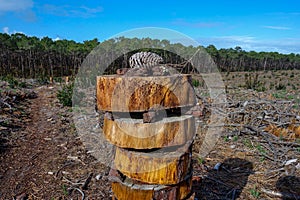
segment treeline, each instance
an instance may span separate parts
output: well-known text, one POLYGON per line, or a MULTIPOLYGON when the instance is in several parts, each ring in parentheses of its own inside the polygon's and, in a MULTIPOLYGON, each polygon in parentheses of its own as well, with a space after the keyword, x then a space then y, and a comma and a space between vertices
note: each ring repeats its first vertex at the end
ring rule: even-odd
MULTIPOLYGON (((11 35, 0 33, 0 76, 11 76, 27 78, 40 78, 52 76, 60 76, 75 75, 81 64, 89 53, 100 44, 98 39, 89 40, 79 43, 72 40, 57 40, 55 41, 48 37, 39 38, 27 36, 21 33, 11 34, 11 35)), ((253 51, 247 52, 240 47, 225 49, 217 49, 214 45, 210 45, 204 48, 211 56, 221 71, 243 71, 266 70, 300 69, 300 54, 283 54, 276 52, 257 52, 253 51)), ((182 49, 182 52, 193 52, 198 47, 188 46, 184 46, 178 43, 173 44, 166 40, 161 40, 146 38, 141 39, 135 38, 130 39, 121 37, 120 38, 112 39, 101 42, 101 52, 111 54, 112 49, 132 49, 136 44, 141 43, 148 47, 152 46, 156 47, 156 52, 163 56, 166 55, 164 51, 159 52, 158 47, 169 49, 182 49)), ((121 59, 117 59, 113 64, 122 67, 127 67, 128 63, 121 59)), ((172 62, 179 59, 175 54, 167 54, 167 61, 172 62)))
POLYGON ((251 71, 274 70, 281 70, 300 69, 300 54, 296 54, 292 53, 288 54, 283 54, 276 52, 259 52, 251 51, 247 52, 238 46, 233 48, 226 49, 222 48, 218 50, 212 45, 209 45, 205 50, 210 54, 220 70, 225 71, 251 71))
POLYGON ((39 38, 35 37, 30 37, 20 33, 9 35, 0 33, 0 75, 3 76, 10 75, 18 77, 34 78, 52 76, 62 76, 74 74, 86 56, 93 48, 99 44, 98 40, 96 39, 80 43, 70 40, 59 40, 55 41, 48 37, 39 38))

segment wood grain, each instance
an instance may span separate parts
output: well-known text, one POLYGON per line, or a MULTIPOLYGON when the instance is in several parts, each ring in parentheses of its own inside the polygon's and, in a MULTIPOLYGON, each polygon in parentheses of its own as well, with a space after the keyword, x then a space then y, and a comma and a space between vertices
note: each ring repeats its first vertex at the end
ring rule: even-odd
POLYGON ((154 185, 143 183, 137 182, 127 177, 126 178, 115 175, 111 178, 112 184, 112 190, 116 199, 121 200, 151 200, 155 199, 172 200, 178 200, 185 199, 191 195, 192 185, 192 177, 190 172, 184 179, 183 181, 176 185, 154 185))
POLYGON ((196 104, 195 94, 193 88, 190 83, 191 81, 191 75, 178 74, 177 75, 163 76, 156 76, 142 77, 136 76, 132 77, 113 75, 97 76, 97 106, 99 110, 115 112, 142 112, 150 110, 151 108, 160 106, 161 108, 166 109, 178 107, 191 106, 196 104))
POLYGON ((169 117, 154 123, 143 123, 143 119, 130 119, 122 118, 113 120, 105 118, 104 123, 103 132, 107 140, 111 143, 119 147, 125 148, 142 149, 149 149, 167 147, 181 145, 185 144, 188 141, 193 139, 195 132, 195 118, 192 116, 184 115, 179 117, 169 117))
POLYGON ((189 171, 191 164, 192 145, 192 141, 188 141, 184 146, 173 148, 163 148, 159 150, 145 153, 145 152, 134 151, 120 148, 116 148, 115 158, 114 162, 116 169, 128 177, 135 180, 152 184, 161 184, 165 185, 172 184, 176 184, 182 181, 189 171))

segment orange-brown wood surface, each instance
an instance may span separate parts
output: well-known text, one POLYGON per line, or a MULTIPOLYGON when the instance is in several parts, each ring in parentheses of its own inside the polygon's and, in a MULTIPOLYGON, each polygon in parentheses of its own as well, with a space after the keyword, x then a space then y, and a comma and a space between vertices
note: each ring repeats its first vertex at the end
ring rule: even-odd
POLYGON ((140 119, 130 119, 122 118, 113 120, 104 118, 104 124, 103 131, 106 138, 109 142, 119 147, 125 148, 142 149, 149 149, 181 145, 185 144, 187 141, 192 140, 195 132, 195 120, 193 116, 184 115, 179 117, 169 117, 154 123, 145 123, 140 119))
POLYGON ((141 112, 149 110, 154 107, 158 107, 159 104, 164 109, 174 108, 177 107, 192 106, 196 104, 196 100, 194 90, 190 83, 191 79, 191 75, 175 74, 177 75, 163 76, 153 76, 145 77, 133 76, 133 77, 114 75, 97 76, 97 106, 99 110, 117 112, 141 112))
POLYGON ((144 182, 152 184, 161 184, 165 185, 172 184, 176 184, 182 181, 189 171, 191 166, 192 141, 188 141, 185 145, 180 147, 165 148, 155 151, 147 152, 147 153, 119 148, 116 148, 115 158, 114 162, 116 169, 128 177, 138 181, 144 182))
POLYGON ((122 182, 120 177, 114 177, 112 183, 112 190, 116 199, 121 200, 151 200, 155 199, 172 200, 177 200, 186 199, 186 197, 190 196, 192 188, 192 178, 190 172, 183 181, 176 185, 169 186, 161 185, 154 185, 139 183, 137 183, 133 180, 127 177, 122 182))

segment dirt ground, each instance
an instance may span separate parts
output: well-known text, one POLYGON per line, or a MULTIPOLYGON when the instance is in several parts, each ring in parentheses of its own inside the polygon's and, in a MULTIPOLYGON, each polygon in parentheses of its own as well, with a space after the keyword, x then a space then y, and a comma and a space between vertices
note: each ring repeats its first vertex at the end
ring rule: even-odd
POLYGON ((29 120, 24 124, 24 128, 11 133, 5 144, 6 148, 2 148, 0 156, 1 163, 0 174, 1 187, 0 192, 0 199, 10 199, 14 198, 19 199, 76 199, 81 197, 81 193, 74 188, 81 186, 81 183, 87 180, 89 176, 93 177, 85 190, 80 187, 87 199, 108 199, 111 194, 107 176, 109 171, 104 166, 100 164, 91 156, 87 153, 79 138, 77 137, 74 125, 72 125, 70 109, 61 106, 56 98, 57 87, 42 86, 34 89, 38 97, 26 103, 29 113, 29 120))
MULTIPOLYGON (((287 132, 292 135, 300 124, 299 93, 300 88, 300 71, 283 71, 281 72, 271 72, 259 74, 259 79, 266 88, 257 91, 245 88, 245 73, 235 73, 223 74, 224 80, 226 86, 228 103, 226 110, 225 128, 216 145, 210 153, 204 157, 199 157, 198 153, 202 142, 201 133, 197 133, 194 145, 193 166, 193 190, 195 194, 195 199, 275 199, 300 199, 300 170, 296 165, 300 159, 300 142, 296 131, 294 136, 286 135, 277 137, 274 133, 277 129, 265 130, 270 124, 274 124, 283 131, 293 124, 296 128, 287 132), (287 87, 282 90, 278 90, 274 87, 280 82, 287 87), (241 108, 246 113, 241 120, 241 108), (290 165, 286 165, 287 161, 292 161, 298 159, 290 165), (259 118, 262 113, 268 117, 259 118), (258 117, 254 121, 253 116, 258 117), (278 120, 281 116, 284 120, 278 120)), ((37 94, 37 98, 31 99, 26 99, 18 104, 13 112, 1 111, 1 122, 9 115, 17 120, 11 122, 14 126, 0 123, 0 199, 112 199, 112 193, 108 179, 109 168, 98 162, 92 155, 88 154, 77 133, 73 122, 71 108, 63 107, 56 98, 56 93, 60 85, 45 85, 32 88, 37 94)), ((203 97, 202 103, 206 105, 207 116, 210 112, 211 104, 208 94, 204 90, 198 94, 203 97)), ((199 132, 204 132, 210 125, 208 117, 201 117, 200 122, 204 124, 199 132)))

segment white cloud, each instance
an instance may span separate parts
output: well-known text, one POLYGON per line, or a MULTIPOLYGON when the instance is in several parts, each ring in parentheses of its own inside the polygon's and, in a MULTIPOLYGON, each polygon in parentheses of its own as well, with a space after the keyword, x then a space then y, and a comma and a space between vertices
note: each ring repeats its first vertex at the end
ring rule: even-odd
POLYGON ((80 8, 84 10, 88 13, 92 14, 93 13, 98 13, 103 11, 103 7, 101 7, 89 8, 85 6, 81 6, 80 8))
POLYGON ((15 11, 22 11, 30 9, 33 7, 33 1, 31 0, 0 0, 0 12, 15 11))
POLYGON ((9 34, 9 27, 3 27, 3 29, 2 29, 4 33, 9 34))
POLYGON ((20 34, 25 34, 26 35, 24 32, 20 31, 18 31, 14 30, 11 34, 22 33, 20 34))
POLYGON ((277 52, 289 54, 287 53, 299 53, 300 55, 300 38, 284 38, 273 40, 263 39, 259 39, 254 37, 248 36, 223 36, 221 37, 202 38, 198 39, 198 40, 200 44, 206 46, 212 44, 218 48, 233 48, 237 46, 241 46, 243 50, 249 51, 253 50, 254 51, 277 52))
POLYGON ((280 26, 263 26, 263 28, 271 29, 278 30, 289 30, 292 28, 280 26))
POLYGON ((3 33, 10 34, 20 33, 25 34, 23 32, 14 30, 15 31, 9 31, 9 27, 3 27, 2 29, 3 33))
POLYGON ((176 20, 172 22, 172 24, 180 26, 188 27, 199 28, 210 28, 220 26, 224 23, 216 22, 193 22, 187 21, 183 19, 176 19, 176 20))
POLYGON ((219 39, 222 39, 226 41, 233 41, 245 43, 253 42, 255 38, 256 37, 248 36, 221 36, 223 37, 219 37, 219 39))
POLYGON ((57 41, 62 39, 59 37, 55 37, 57 38, 53 39, 53 41, 57 41))
POLYGON ((102 12, 103 12, 103 8, 101 7, 90 8, 85 6, 77 7, 73 7, 69 5, 58 5, 60 6, 49 4, 45 4, 44 7, 44 11, 47 13, 58 16, 69 17, 84 17, 82 18, 92 17, 96 14, 102 12))
POLYGON ((33 4, 34 6, 33 0, 0 0, 0 15, 2 15, 6 13, 7 12, 12 12, 16 13, 16 16, 22 20, 31 22, 36 21, 36 16, 34 12, 32 10, 33 4))

